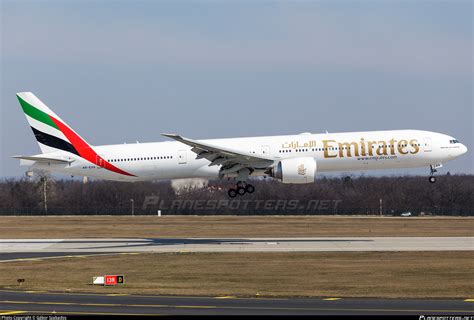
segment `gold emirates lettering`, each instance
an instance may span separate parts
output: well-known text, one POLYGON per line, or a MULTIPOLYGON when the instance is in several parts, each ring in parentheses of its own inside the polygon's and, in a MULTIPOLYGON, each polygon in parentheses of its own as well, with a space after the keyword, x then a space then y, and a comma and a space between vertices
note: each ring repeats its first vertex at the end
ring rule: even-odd
POLYGON ((349 157, 370 156, 374 156, 374 148, 376 155, 395 155, 396 151, 402 155, 418 153, 420 149, 418 145, 418 139, 413 139, 409 140, 402 139, 398 141, 394 138, 393 138, 388 141, 367 141, 362 137, 359 142, 338 142, 335 140, 322 140, 324 154, 324 158, 349 157))

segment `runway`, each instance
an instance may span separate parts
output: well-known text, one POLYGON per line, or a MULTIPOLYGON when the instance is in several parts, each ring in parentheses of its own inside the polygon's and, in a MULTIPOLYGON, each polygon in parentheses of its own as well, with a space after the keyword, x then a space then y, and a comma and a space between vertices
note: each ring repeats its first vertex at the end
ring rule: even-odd
POLYGON ((337 252, 364 251, 474 251, 474 237, 337 237, 333 238, 200 238, 156 238, 142 239, 108 238, 100 239, 96 238, 66 239, 0 239, 0 259, 5 261, 9 257, 17 258, 53 255, 84 254, 115 253, 148 252, 259 252, 337 252))
MULTIPOLYGON (((402 299, 346 298, 337 297, 272 299, 268 298, 242 298, 229 296, 219 297, 195 297, 140 295, 109 294, 64 293, 16 291, 0 291, 0 315, 51 314, 146 315, 316 315, 349 314, 354 315, 377 314, 405 314, 426 315, 443 314, 470 315, 474 314, 474 299, 402 299)), ((9 262, 59 258, 76 256, 130 254, 153 252, 253 252, 370 251, 474 251, 474 237, 338 237, 336 238, 163 238, 135 239, 116 238, 46 239, 0 239, 0 263, 7 267, 9 262)))
POLYGON ((110 295, 67 293, 55 293, 4 291, 0 290, 0 315, 45 314, 67 315, 80 314, 117 315, 315 315, 350 314, 354 315, 376 314, 380 315, 387 314, 438 315, 472 315, 474 311, 473 301, 460 299, 456 300, 364 299, 349 299, 333 297, 327 298, 302 298, 280 299, 256 298, 239 298, 230 296, 216 297, 195 297, 109 294, 110 295))

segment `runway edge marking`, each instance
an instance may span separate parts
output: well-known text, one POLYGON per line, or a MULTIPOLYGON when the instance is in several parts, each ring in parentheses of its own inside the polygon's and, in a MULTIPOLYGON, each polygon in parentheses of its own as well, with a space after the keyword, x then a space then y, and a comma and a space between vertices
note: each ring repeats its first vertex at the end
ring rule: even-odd
POLYGON ((0 310, 0 316, 8 315, 12 315, 25 313, 28 311, 15 311, 17 310, 12 311, 6 310, 4 311, 0 310))
MULTIPOLYGON (((107 295, 102 293, 86 292, 77 292, 55 291, 29 291, 29 292, 21 290, 4 289, 0 289, 0 292, 15 293, 39 293, 51 295, 62 295, 66 294, 70 295, 87 296, 105 296, 107 295)), ((194 299, 211 299, 216 297, 208 296, 188 296, 166 295, 155 295, 133 294, 127 294, 132 297, 147 298, 158 298, 156 297, 164 298, 187 299, 191 298, 194 299)), ((289 300, 289 298, 277 297, 259 297, 258 300, 279 300, 277 301, 289 300)), ((236 297, 233 299, 246 300, 255 300, 258 298, 246 297, 236 297)))

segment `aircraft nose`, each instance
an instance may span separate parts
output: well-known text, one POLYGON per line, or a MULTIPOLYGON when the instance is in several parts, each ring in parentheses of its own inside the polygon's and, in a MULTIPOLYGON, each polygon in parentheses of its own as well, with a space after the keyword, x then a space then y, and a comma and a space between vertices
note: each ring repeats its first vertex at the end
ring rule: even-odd
POLYGON ((465 154, 468 150, 466 146, 463 144, 461 144, 460 154, 461 152, 461 154, 465 154))

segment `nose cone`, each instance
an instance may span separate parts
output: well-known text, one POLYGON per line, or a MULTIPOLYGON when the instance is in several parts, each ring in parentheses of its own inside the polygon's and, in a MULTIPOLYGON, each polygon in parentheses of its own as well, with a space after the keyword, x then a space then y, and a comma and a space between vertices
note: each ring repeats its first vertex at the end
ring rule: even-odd
POLYGON ((460 156, 461 155, 466 153, 468 149, 467 148, 464 144, 461 144, 460 152, 460 156))

